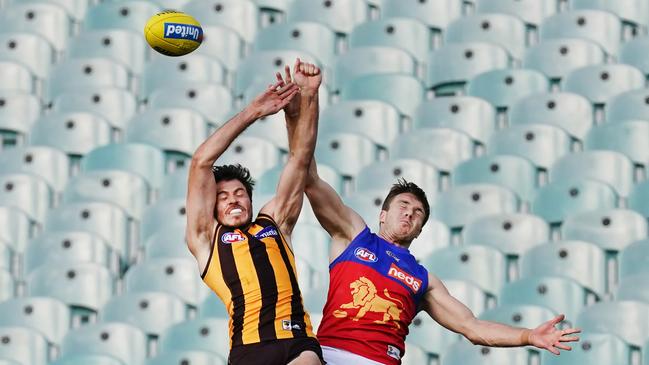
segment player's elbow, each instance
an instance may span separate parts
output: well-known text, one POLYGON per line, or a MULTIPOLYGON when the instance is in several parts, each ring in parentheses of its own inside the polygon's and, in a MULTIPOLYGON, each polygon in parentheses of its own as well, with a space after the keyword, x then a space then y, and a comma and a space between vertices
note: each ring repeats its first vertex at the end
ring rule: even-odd
POLYGON ((193 155, 191 161, 191 167, 194 168, 211 168, 214 163, 214 161, 203 151, 199 148, 193 155))
POLYGON ((461 334, 474 345, 486 345, 484 338, 479 332, 478 323, 479 322, 475 319, 472 320, 464 321, 461 329, 460 330, 461 334))

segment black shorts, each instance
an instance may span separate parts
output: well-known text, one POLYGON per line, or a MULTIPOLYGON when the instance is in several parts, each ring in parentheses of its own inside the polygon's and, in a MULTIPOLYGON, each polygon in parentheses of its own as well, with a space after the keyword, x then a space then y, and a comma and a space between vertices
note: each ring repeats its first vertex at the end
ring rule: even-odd
POLYGON ((231 349, 227 365, 285 365, 296 358, 304 351, 313 351, 319 358, 322 364, 325 364, 319 342, 315 338, 307 337, 306 338, 288 339, 284 339, 269 341, 246 345, 237 346, 231 349))

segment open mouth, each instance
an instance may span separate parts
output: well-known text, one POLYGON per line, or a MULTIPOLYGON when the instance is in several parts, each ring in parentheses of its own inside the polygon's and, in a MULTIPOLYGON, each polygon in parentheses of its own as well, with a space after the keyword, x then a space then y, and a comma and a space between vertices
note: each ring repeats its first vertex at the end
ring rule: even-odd
POLYGON ((243 214, 243 210, 240 208, 234 208, 230 210, 228 214, 232 216, 241 216, 243 214))

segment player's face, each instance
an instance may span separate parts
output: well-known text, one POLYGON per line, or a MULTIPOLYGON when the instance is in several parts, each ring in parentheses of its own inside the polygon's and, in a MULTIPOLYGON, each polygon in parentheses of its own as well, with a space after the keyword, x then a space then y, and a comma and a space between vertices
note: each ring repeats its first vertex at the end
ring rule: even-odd
POLYGON ((216 214, 217 220, 220 224, 233 227, 237 227, 242 226, 250 222, 252 214, 252 204, 244 186, 240 181, 235 179, 235 180, 222 181, 217 183, 217 195, 216 214))
POLYGON ((382 224, 382 228, 393 237, 400 241, 410 242, 420 234, 423 225, 425 214, 423 205, 412 193, 403 193, 394 197, 390 203, 387 211, 382 211, 380 218, 382 224))

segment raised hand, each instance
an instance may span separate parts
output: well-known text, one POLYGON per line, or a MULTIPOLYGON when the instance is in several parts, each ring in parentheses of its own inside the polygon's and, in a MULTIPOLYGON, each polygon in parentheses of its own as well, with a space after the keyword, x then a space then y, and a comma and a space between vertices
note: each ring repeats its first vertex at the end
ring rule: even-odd
MULTIPOLYGON (((293 99, 287 104, 284 110, 287 116, 294 118, 298 116, 300 107, 300 96, 298 92, 293 99)), ((276 73, 277 82, 282 86, 286 84, 289 84, 293 82, 291 74, 290 67, 286 64, 284 71, 284 76, 283 78, 280 72, 276 73)))
POLYGON ((256 113, 258 118, 260 118, 277 113, 280 110, 287 106, 299 91, 298 86, 293 82, 288 83, 278 82, 273 85, 271 85, 262 93, 253 100, 250 105, 256 113))
POLYGON ((563 350, 570 351, 571 347, 562 343, 566 342, 574 342, 579 341, 579 336, 567 336, 573 334, 580 333, 582 330, 573 328, 562 330, 555 328, 557 324, 564 320, 565 316, 562 314, 532 330, 529 336, 529 344, 538 348, 547 350, 556 355, 560 354, 559 349, 563 350))
POLYGON ((317 92, 322 80, 322 74, 320 69, 316 65, 308 63, 304 63, 298 58, 295 63, 293 69, 294 79, 295 83, 300 87, 301 92, 317 92))

